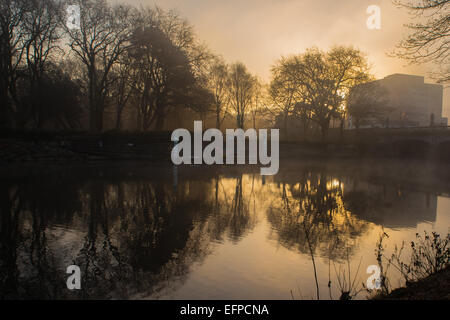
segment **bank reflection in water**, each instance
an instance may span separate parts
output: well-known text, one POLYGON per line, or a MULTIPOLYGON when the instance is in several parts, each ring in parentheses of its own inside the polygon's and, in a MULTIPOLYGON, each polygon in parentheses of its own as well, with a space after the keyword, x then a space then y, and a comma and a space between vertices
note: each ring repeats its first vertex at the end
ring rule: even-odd
MULTIPOLYGON (((214 170, 180 176, 174 188, 171 168, 163 168, 159 175, 113 174, 104 176, 68 174, 64 176, 2 181, 0 185, 1 208, 0 221, 1 242, 0 263, 1 298, 39 298, 46 299, 83 298, 129 298, 158 297, 159 292, 173 292, 183 287, 190 274, 225 243, 245 255, 247 247, 237 249, 242 241, 259 228, 264 232, 269 247, 273 241, 294 253, 318 259, 327 259, 338 263, 354 257, 360 242, 374 225, 379 224, 389 227, 412 227, 422 221, 434 221, 436 217, 436 193, 410 190, 390 184, 378 184, 343 174, 333 174, 322 168, 302 168, 262 180, 258 173, 242 171, 218 172, 214 170), (66 267, 72 264, 80 265, 82 277, 82 290, 71 291, 66 288, 66 267)), ((241 272, 251 279, 253 270, 243 268, 241 272)), ((270 288, 265 293, 268 299, 273 297, 270 288)), ((203 298, 209 298, 208 292, 202 292, 203 298)), ((250 283, 240 283, 243 287, 253 285, 250 283)), ((285 287, 287 293, 293 288, 285 287)))

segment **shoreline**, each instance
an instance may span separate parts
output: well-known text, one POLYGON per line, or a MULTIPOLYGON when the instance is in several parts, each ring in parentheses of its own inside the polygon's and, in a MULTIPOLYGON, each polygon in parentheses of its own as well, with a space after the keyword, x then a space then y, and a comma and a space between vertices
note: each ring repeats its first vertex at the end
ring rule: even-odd
MULTIPOLYGON (((0 137, 0 165, 5 166, 28 163, 65 164, 70 163, 74 164, 119 161, 133 161, 170 162, 173 145, 167 132, 158 134, 124 135, 76 135, 35 137, 23 135, 0 137)), ((396 145, 389 143, 361 142, 319 142, 285 141, 281 140, 279 144, 279 154, 280 160, 285 159, 313 160, 332 159, 367 160, 373 159, 388 160, 418 160, 433 163, 446 163, 450 158, 450 148, 443 147, 436 149, 425 149, 412 142, 396 145)))
POLYGON ((425 278, 421 279, 416 282, 409 283, 404 287, 398 288, 394 290, 387 295, 382 296, 378 295, 370 299, 373 300, 450 300, 450 265, 444 269, 425 278))

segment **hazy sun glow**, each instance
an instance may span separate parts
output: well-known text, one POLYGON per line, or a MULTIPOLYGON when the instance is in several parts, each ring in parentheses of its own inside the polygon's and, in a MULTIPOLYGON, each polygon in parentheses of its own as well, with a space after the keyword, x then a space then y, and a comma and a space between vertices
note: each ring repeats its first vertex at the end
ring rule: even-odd
MULTIPOLYGON (((390 0, 377 1, 369 0, 347 0, 343 1, 327 0, 215 0, 119 0, 138 5, 157 5, 165 9, 175 9, 193 24, 198 35, 216 53, 221 55, 230 62, 241 61, 246 64, 251 71, 267 81, 270 79, 270 68, 280 56, 301 52, 314 45, 325 50, 334 45, 351 45, 360 49, 366 53, 373 67, 372 71, 378 79, 394 73, 427 75, 428 68, 424 66, 412 66, 401 60, 387 56, 398 42, 409 30, 403 25, 411 20, 406 12, 395 7, 390 0), (367 7, 374 4, 379 5, 381 9, 381 30, 369 30, 365 24, 369 16, 366 12, 367 7)), ((450 115, 450 90, 444 90, 444 116, 450 115)))

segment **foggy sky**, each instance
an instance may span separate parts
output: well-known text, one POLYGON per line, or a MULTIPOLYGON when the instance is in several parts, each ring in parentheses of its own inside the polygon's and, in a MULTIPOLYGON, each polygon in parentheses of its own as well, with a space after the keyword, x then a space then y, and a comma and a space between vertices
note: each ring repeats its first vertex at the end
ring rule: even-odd
MULTIPOLYGON (((270 68, 280 56, 303 52, 307 48, 315 46, 325 50, 334 45, 352 45, 366 53, 373 67, 372 71, 378 79, 393 73, 403 73, 427 76, 427 66, 409 66, 405 61, 386 56, 394 49, 397 42, 410 31, 403 24, 410 22, 410 17, 404 9, 398 9, 388 0, 115 0, 115 2, 125 2, 137 5, 157 5, 165 9, 175 9, 193 25, 199 38, 207 44, 216 54, 220 54, 229 62, 241 61, 247 65, 250 71, 268 81, 270 77, 270 68), (369 16, 366 12, 368 5, 379 5, 381 9, 381 30, 369 30, 365 24, 369 16)), ((450 115, 450 89, 444 90, 444 116, 450 115)), ((434 82, 427 77, 426 81, 434 82)))

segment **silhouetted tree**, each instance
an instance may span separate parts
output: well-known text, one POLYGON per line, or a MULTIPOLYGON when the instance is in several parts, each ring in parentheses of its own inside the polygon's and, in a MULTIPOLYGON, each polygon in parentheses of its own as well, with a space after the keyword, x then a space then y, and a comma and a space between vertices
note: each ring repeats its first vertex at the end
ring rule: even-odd
POLYGON ((266 113, 267 109, 266 107, 268 98, 267 95, 267 87, 263 84, 261 80, 255 77, 254 92, 250 107, 250 114, 253 126, 255 129, 257 125, 257 120, 259 117, 261 120, 266 113))
POLYGON ((137 80, 135 89, 139 97, 139 111, 142 118, 141 129, 148 130, 154 123, 157 130, 161 130, 163 126, 165 118, 173 107, 180 102, 178 97, 182 96, 181 91, 186 89, 194 80, 187 58, 180 49, 176 47, 164 33, 159 28, 147 28, 143 30, 136 30, 132 38, 132 56, 135 61, 136 75, 137 80))
POLYGON ((272 78, 269 89, 271 100, 273 104, 271 109, 275 114, 273 115, 279 115, 283 118, 284 132, 285 136, 288 137, 288 119, 293 113, 296 105, 301 99, 300 92, 301 88, 297 80, 295 60, 282 58, 272 67, 272 78))
POLYGON ((111 75, 111 70, 121 56, 126 50, 128 46, 131 33, 131 26, 134 22, 131 18, 131 11, 130 7, 122 5, 109 5, 106 0, 76 0, 73 4, 79 4, 81 11, 80 30, 70 29, 64 24, 66 33, 69 40, 69 45, 75 57, 81 61, 86 68, 87 82, 87 90, 90 130, 95 131, 101 131, 103 128, 103 120, 104 110, 106 106, 106 99, 112 82, 111 75))
POLYGON ((20 77, 22 71, 22 63, 26 46, 26 35, 23 29, 23 21, 25 14, 25 0, 5 0, 0 2, 0 126, 4 126, 15 127, 15 116, 21 111, 17 83, 20 77))
POLYGON ((132 99, 133 94, 133 90, 135 85, 136 80, 132 65, 133 61, 129 54, 125 52, 119 59, 112 70, 111 77, 113 81, 111 85, 110 94, 111 102, 115 107, 116 111, 115 128, 116 130, 120 130, 122 127, 122 116, 126 107, 132 99))
MULTIPOLYGON (((329 52, 324 52, 316 48, 308 49, 305 53, 287 58, 282 58, 279 64, 286 66, 283 71, 296 83, 289 87, 296 88, 301 101, 311 106, 312 110, 311 115, 311 120, 315 121, 321 128, 322 134, 322 139, 325 139, 329 128, 331 119, 334 118, 340 118, 344 107, 343 103, 350 89, 354 86, 370 79, 368 63, 364 55, 358 50, 351 47, 334 47, 329 52)), ((289 93, 285 96, 289 98, 289 93)))
POLYGON ((230 97, 227 90, 227 83, 229 76, 229 68, 227 64, 223 61, 217 59, 212 62, 209 68, 208 79, 208 88, 212 91, 213 97, 213 112, 215 113, 216 123, 216 128, 220 129, 221 125, 225 118, 228 113, 228 110, 230 97))
POLYGON ((75 115, 73 102, 79 98, 74 96, 77 86, 66 77, 54 78, 59 67, 55 62, 61 52, 59 47, 62 31, 60 23, 62 3, 54 0, 8 0, 1 2, 0 23, 0 125, 12 128, 42 128, 49 120, 63 117, 65 125, 73 122, 71 117, 75 115), (67 97, 62 97, 59 91, 53 92, 53 90, 68 89, 67 97), (62 102, 68 103, 57 110, 53 104, 62 102), (69 112, 71 120, 67 122, 69 112))
POLYGON ((447 84, 450 80, 450 59, 449 54, 450 50, 449 46, 450 28, 450 0, 427 0, 415 1, 393 0, 393 3, 408 10, 414 18, 416 22, 406 25, 413 31, 397 45, 398 50, 394 52, 395 55, 415 63, 431 62, 437 65, 438 70, 434 75, 438 82, 447 84))
POLYGON ((210 102, 210 95, 202 86, 200 79, 202 72, 203 64, 209 59, 209 55, 204 48, 196 43, 195 36, 190 25, 171 12, 167 13, 158 8, 143 11, 138 19, 139 23, 133 34, 131 41, 130 54, 133 59, 136 80, 135 87, 139 109, 140 122, 139 127, 147 131, 153 124, 156 130, 162 130, 165 118, 175 107, 186 107, 198 111, 205 110, 210 102))
POLYGON ((51 106, 46 105, 46 90, 49 84, 49 75, 45 73, 50 69, 52 61, 52 55, 54 56, 58 46, 62 33, 59 23, 59 16, 61 11, 60 4, 52 0, 33 0, 27 2, 23 19, 23 31, 26 35, 25 46, 26 70, 26 82, 28 82, 27 90, 30 99, 22 103, 25 107, 21 110, 18 121, 22 128, 29 120, 33 121, 33 127, 42 128, 46 120, 45 117, 49 115, 46 109, 51 106))
POLYGON ((255 93, 255 87, 256 81, 255 77, 248 72, 246 66, 243 64, 238 62, 230 66, 230 74, 227 86, 230 97, 230 104, 233 110, 236 115, 236 124, 238 128, 244 128, 245 120, 246 113, 248 113, 253 98, 255 93))
POLYGON ((72 80, 70 76, 57 66, 52 66, 52 68, 48 67, 45 73, 42 73, 39 78, 39 91, 31 90, 28 78, 18 84, 23 83, 20 87, 23 91, 21 94, 22 99, 35 106, 40 106, 36 109, 31 109, 33 123, 36 123, 35 127, 41 128, 46 126, 53 128, 73 129, 81 127, 80 119, 83 113, 81 106, 81 91, 80 84, 72 80))

